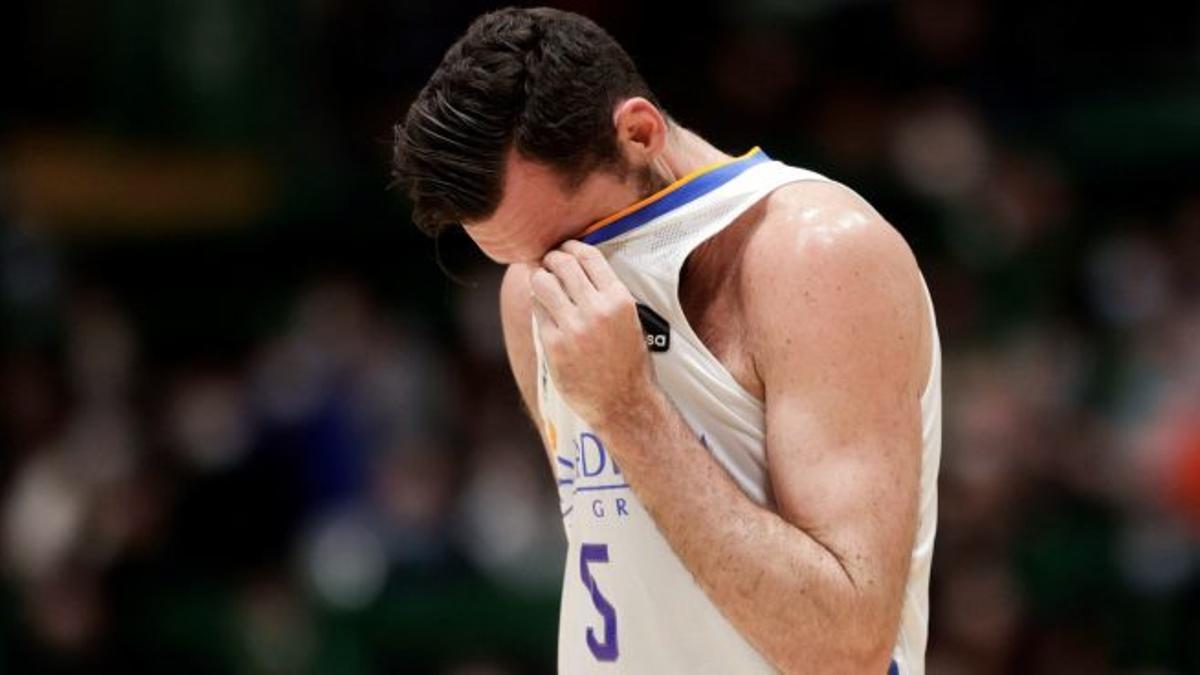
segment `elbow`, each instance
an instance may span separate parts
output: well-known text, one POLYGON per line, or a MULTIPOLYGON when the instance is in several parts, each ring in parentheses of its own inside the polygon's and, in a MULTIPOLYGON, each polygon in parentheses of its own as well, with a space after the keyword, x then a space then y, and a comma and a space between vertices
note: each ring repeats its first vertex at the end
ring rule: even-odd
POLYGON ((856 608, 846 615, 840 641, 844 646, 837 658, 840 666, 837 672, 881 675, 887 673, 898 636, 901 619, 903 595, 888 591, 885 584, 862 582, 855 587, 855 599, 850 604, 856 608))
POLYGON ((885 675, 888 671, 897 638, 899 623, 898 612, 888 611, 873 605, 870 609, 865 608, 842 615, 841 620, 835 623, 836 629, 826 631, 827 641, 816 650, 812 649, 813 645, 795 645, 800 648, 787 654, 776 663, 781 672, 791 674, 819 672, 823 673, 885 675))
POLYGON ((886 642, 880 641, 872 645, 842 645, 828 651, 825 655, 817 656, 811 652, 788 659, 776 664, 782 674, 799 675, 816 672, 852 675, 885 675, 892 660, 892 639, 886 642))
POLYGON ((846 647, 840 655, 839 660, 841 667, 838 672, 880 675, 887 674, 897 639, 899 619, 889 608, 875 606, 870 610, 859 615, 859 618, 848 625, 843 633, 846 647))
POLYGON ((869 673, 875 675, 887 674, 895 645, 897 634, 896 625, 878 626, 866 626, 851 627, 847 634, 848 648, 842 655, 843 668, 838 672, 853 673, 869 673))
POLYGON ((895 640, 895 634, 880 636, 878 640, 864 645, 852 655, 851 659, 847 664, 847 673, 869 673, 873 675, 881 675, 886 674, 891 663, 895 640))

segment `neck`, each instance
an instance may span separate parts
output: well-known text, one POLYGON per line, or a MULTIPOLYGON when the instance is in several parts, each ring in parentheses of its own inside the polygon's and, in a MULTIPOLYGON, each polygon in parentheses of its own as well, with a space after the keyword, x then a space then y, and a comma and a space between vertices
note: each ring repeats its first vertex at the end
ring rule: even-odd
MULTIPOLYGON (((671 124, 668 128, 664 147, 659 159, 654 162, 652 169, 667 183, 671 183, 698 170, 733 159, 733 157, 717 149, 698 135, 678 125, 671 124)), ((620 210, 615 210, 611 215, 594 222, 582 231, 569 233, 568 237, 576 238, 608 223, 625 213, 637 203, 620 210)))
POLYGON ((670 180, 676 180, 698 169, 732 159, 731 156, 719 150, 695 133, 681 126, 671 123, 668 127, 666 144, 662 156, 672 175, 670 180))

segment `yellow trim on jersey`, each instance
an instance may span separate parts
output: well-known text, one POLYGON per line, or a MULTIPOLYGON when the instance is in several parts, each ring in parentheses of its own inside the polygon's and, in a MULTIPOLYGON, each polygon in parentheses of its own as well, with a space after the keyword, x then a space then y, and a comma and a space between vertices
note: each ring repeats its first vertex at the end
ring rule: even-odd
POLYGON ((692 171, 665 187, 649 196, 602 219, 591 225, 577 236, 581 238, 596 231, 603 227, 660 199, 680 188, 700 176, 751 156, 761 151, 759 146, 755 146, 743 155, 712 163, 692 171))

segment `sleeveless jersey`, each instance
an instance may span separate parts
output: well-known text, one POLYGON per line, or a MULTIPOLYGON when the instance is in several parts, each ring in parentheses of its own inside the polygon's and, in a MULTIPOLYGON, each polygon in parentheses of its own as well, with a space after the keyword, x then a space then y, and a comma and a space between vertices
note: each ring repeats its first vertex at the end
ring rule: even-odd
MULTIPOLYGON (((628 484, 603 442, 562 400, 547 369, 535 320, 533 333, 538 365, 538 399, 546 441, 551 447, 568 546, 560 612, 558 671, 563 674, 624 673, 639 675, 755 674, 776 672, 724 617, 677 557, 628 484)), ((598 247, 635 298, 666 320, 670 330, 651 351, 658 383, 702 443, 748 497, 761 506, 777 512, 770 485, 765 449, 764 404, 740 385, 691 329, 678 300, 678 275, 688 254, 778 187, 796 181, 828 181, 821 175, 773 161, 757 148, 740 158, 696 172, 593 227, 583 240, 598 247)), ((936 522, 941 427, 940 352, 932 307, 926 290, 933 349, 929 378, 921 399, 923 444, 918 519, 900 624, 889 672, 923 674, 927 626, 928 585, 936 522)))

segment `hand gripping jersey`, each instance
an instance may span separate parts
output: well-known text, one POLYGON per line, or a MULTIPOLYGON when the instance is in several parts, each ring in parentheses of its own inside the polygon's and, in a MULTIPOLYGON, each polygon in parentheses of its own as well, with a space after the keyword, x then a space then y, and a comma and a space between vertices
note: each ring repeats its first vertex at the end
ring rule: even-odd
MULTIPOLYGON (((721 614, 677 557, 624 478, 604 443, 561 399, 546 366, 535 319, 534 332, 538 366, 538 398, 546 439, 552 448, 563 520, 569 546, 563 583, 559 634, 558 671, 563 674, 620 673, 655 675, 739 675, 776 672, 721 614)), ((778 187, 796 181, 828 181, 820 175, 773 161, 757 149, 741 157, 694 173, 593 227, 583 240, 599 247, 634 297, 658 315, 659 328, 647 336, 657 380, 702 443, 750 499, 767 509, 777 510, 770 487, 764 440, 764 404, 739 385, 693 332, 677 299, 679 273, 688 254, 778 187)), ((930 374, 921 401, 923 446, 917 526, 901 618, 889 673, 923 674, 927 626, 928 584, 935 532, 941 427, 940 354, 935 323, 930 374)), ((928 321, 935 322, 931 302, 928 321)))

